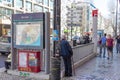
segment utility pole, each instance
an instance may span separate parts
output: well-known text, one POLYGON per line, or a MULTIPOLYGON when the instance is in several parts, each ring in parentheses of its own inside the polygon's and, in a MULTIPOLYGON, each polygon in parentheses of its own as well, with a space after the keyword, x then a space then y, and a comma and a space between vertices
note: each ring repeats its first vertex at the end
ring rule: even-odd
POLYGON ((116 19, 115 30, 115 37, 117 37, 117 23, 118 11, 118 0, 117 0, 116 9, 116 19))
MULTIPOLYGON (((71 3, 70 8, 70 13, 71 17, 70 18, 71 24, 70 22, 71 26, 71 41, 72 41, 73 29, 73 23, 74 25, 73 20, 73 15, 74 7, 74 3, 71 3)), ((74 0, 73 2, 75 2, 74 0)))
POLYGON ((60 76, 61 72, 60 68, 61 66, 60 65, 61 61, 60 56, 60 44, 59 46, 60 39, 61 25, 60 26, 61 20, 61 0, 54 0, 54 16, 53 14, 54 18, 54 28, 53 33, 56 35, 52 37, 56 38, 55 39, 53 42, 53 56, 51 58, 51 69, 50 80, 61 80, 60 77, 61 79, 61 74, 60 76))
POLYGON ((71 6, 71 40, 72 42, 72 37, 73 25, 73 20, 72 16, 73 16, 72 10, 73 8, 71 6))

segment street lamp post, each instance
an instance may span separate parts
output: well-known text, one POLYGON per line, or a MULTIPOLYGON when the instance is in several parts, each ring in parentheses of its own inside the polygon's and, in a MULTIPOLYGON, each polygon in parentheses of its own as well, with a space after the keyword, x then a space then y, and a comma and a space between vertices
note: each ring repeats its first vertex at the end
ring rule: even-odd
POLYGON ((72 40, 72 31, 73 27, 72 29, 73 25, 72 27, 72 21, 71 24, 71 42, 72 40))
POLYGON ((115 38, 117 35, 117 23, 118 11, 118 0, 117 0, 116 9, 116 18, 115 29, 115 38))
POLYGON ((71 40, 72 42, 72 37, 73 25, 73 19, 72 17, 73 15, 72 16, 73 12, 72 11, 73 9, 71 5, 71 40))

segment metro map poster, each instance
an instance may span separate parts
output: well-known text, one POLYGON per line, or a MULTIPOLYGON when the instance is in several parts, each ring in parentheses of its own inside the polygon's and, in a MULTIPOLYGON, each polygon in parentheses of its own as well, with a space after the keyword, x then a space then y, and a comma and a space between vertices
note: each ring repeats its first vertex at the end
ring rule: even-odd
MULTIPOLYGON (((40 46, 41 45, 40 42, 41 42, 40 39, 40 27, 43 25, 39 25, 41 24, 37 22, 32 23, 34 22, 30 23, 20 23, 16 25, 16 45, 32 46, 40 46)), ((40 23, 42 24, 42 22, 40 23)))
POLYGON ((13 34, 14 38, 13 36, 14 42, 13 40, 14 46, 15 48, 19 48, 30 49, 43 49, 44 47, 44 37, 45 39, 44 35, 45 31, 44 30, 45 26, 44 25, 45 22, 44 17, 44 13, 27 13, 23 14, 13 14, 12 16, 12 20, 13 32, 11 32, 15 34, 13 34))

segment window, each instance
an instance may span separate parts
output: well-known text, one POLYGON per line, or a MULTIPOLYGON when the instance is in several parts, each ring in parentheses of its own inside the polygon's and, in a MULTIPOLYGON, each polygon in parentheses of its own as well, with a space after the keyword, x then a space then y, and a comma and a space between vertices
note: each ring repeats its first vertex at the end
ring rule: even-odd
POLYGON ((36 5, 34 5, 34 12, 42 12, 43 11, 43 7, 36 5))
POLYGON ((10 7, 13 5, 13 0, 0 0, 0 4, 1 3, 10 7))
POLYGON ((44 5, 49 6, 49 1, 48 0, 44 0, 44 5))
POLYGON ((6 15, 11 16, 13 13, 13 11, 9 9, 6 9, 6 15))
POLYGON ((50 23, 50 28, 53 28, 53 20, 51 18, 50 23))
POLYGON ((26 2, 26 11, 31 12, 32 10, 32 3, 30 2, 26 2))
POLYGON ((53 4, 54 4, 52 0, 50 0, 50 7, 53 8, 53 4))
POLYGON ((42 0, 35 0, 36 2, 41 3, 44 1, 42 0))
POLYGON ((11 16, 13 12, 12 10, 4 8, 0 8, 0 15, 6 15, 11 16))
POLYGON ((53 10, 50 10, 50 18, 53 18, 53 10))
POLYGON ((6 0, 6 2, 8 2, 12 4, 13 2, 13 0, 6 0))
POLYGON ((0 8, 0 18, 2 18, 2 16, 3 12, 1 6, 0 8))
POLYGON ((13 13, 13 10, 4 8, 0 8, 0 18, 10 18, 13 13))
POLYGON ((48 12, 50 10, 48 8, 44 8, 44 12, 48 12))
POLYGON ((16 0, 16 2, 15 7, 21 9, 23 9, 23 0, 16 0))
POLYGON ((13 5, 13 0, 7 0, 7 5, 10 7, 14 6, 13 5))

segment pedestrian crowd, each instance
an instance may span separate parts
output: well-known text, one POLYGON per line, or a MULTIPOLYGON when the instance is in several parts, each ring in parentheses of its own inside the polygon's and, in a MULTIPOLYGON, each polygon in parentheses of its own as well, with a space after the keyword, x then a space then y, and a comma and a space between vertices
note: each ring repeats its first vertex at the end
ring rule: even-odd
POLYGON ((106 54, 107 55, 107 59, 110 60, 114 59, 113 58, 113 48, 116 42, 116 53, 120 53, 120 35, 119 35, 115 38, 114 38, 109 34, 104 34, 104 36, 100 36, 99 39, 98 43, 99 45, 99 57, 101 57, 106 58, 106 54))

